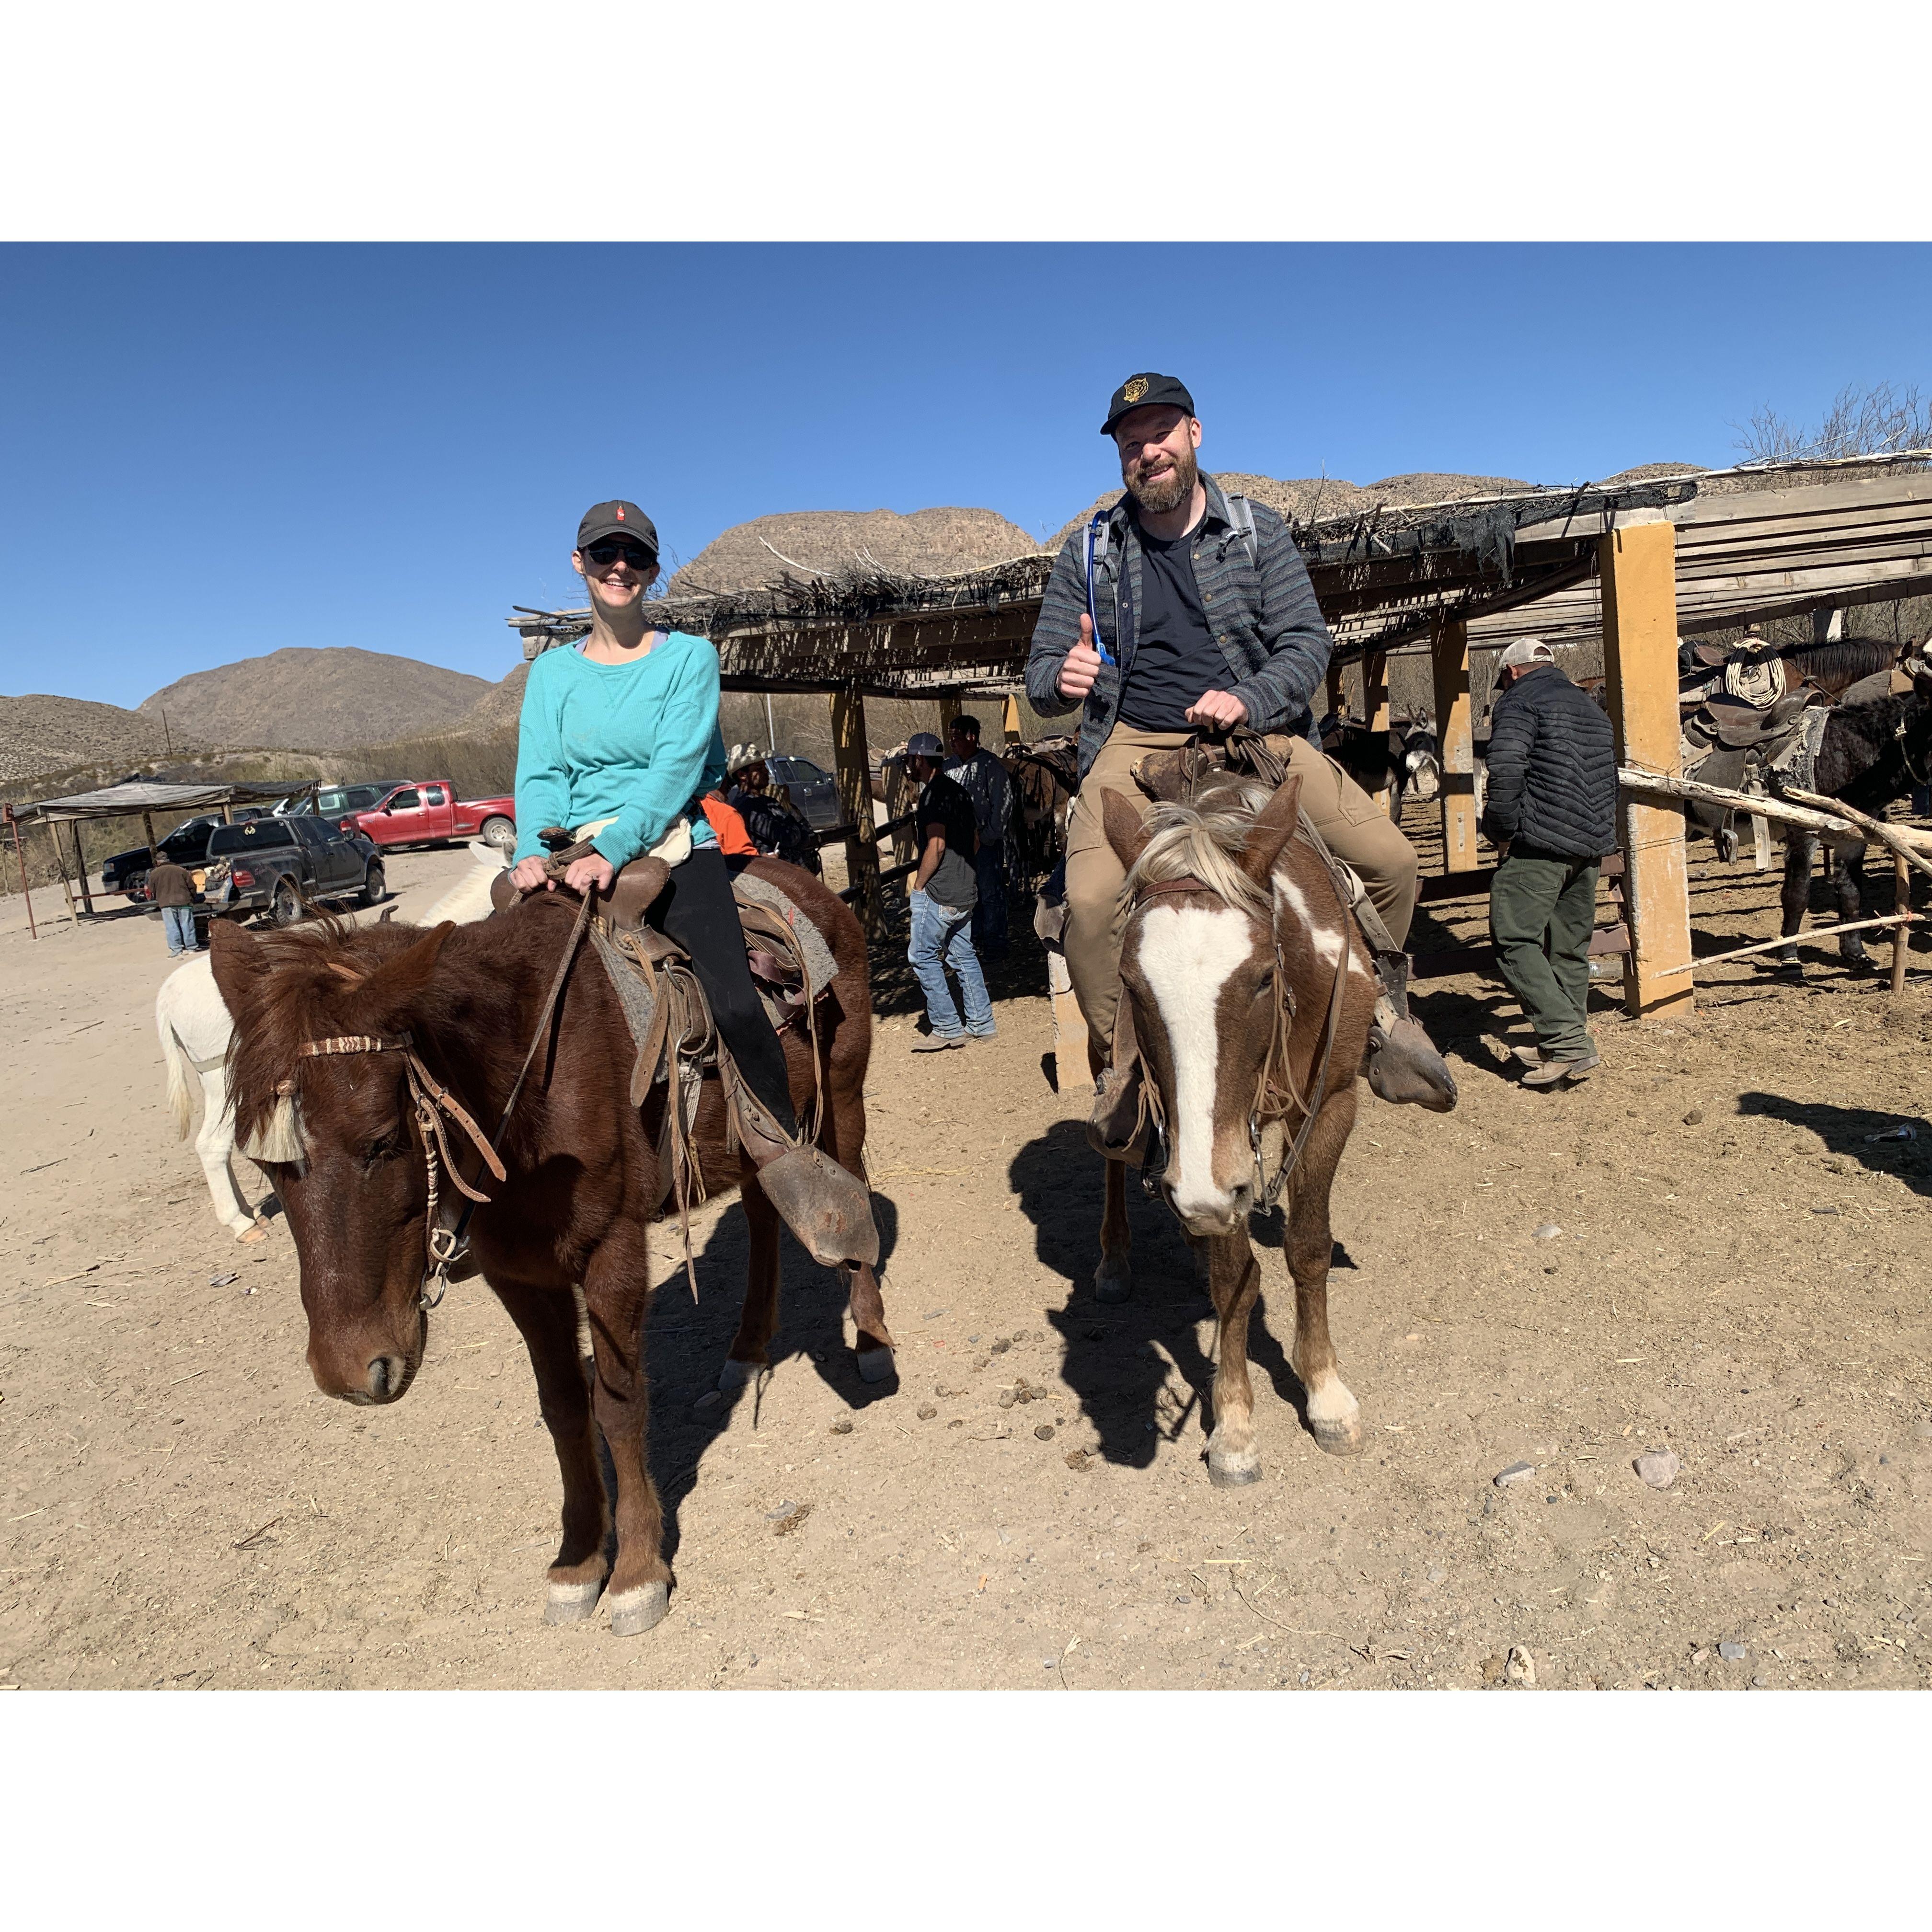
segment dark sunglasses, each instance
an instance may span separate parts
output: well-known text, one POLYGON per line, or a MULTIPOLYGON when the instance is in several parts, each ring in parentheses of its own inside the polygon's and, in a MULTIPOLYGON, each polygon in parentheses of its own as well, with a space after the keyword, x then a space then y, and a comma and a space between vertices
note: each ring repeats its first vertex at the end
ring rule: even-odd
POLYGON ((649 568, 656 562, 652 553, 634 542, 621 538, 598 542, 586 547, 583 554, 592 564, 604 567, 620 560, 640 568, 649 568))

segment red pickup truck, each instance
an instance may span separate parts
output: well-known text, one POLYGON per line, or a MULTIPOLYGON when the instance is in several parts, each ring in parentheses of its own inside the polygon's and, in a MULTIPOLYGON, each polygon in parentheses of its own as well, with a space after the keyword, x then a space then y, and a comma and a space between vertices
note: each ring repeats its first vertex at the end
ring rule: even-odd
POLYGON ((516 840, 513 800, 506 796, 476 801, 456 801, 454 787, 446 780, 403 782, 388 788, 386 796, 372 807, 350 813, 341 821, 344 830, 360 830, 381 848, 442 843, 479 838, 506 850, 513 848, 516 840))

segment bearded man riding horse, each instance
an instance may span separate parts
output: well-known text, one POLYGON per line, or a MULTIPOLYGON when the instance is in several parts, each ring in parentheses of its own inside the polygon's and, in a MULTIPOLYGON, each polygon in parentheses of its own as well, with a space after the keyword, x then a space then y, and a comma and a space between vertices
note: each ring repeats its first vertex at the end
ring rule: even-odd
POLYGON ((1447 1111, 1456 1100, 1454 1078, 1407 1007, 1405 940, 1416 899, 1418 858, 1402 832, 1312 740, 1310 699, 1325 678, 1332 646, 1305 567, 1286 524, 1268 508, 1225 493, 1198 467, 1202 428, 1188 390, 1171 376, 1132 376, 1114 392, 1101 430, 1116 443, 1126 494, 1064 545, 1046 590, 1027 668, 1028 700, 1046 716, 1080 709, 1079 790, 1068 822, 1065 957, 1088 1030, 1096 1090, 1091 1136, 1109 1160, 1097 1294, 1121 1300, 1130 1292, 1123 1162, 1159 1136, 1161 1186, 1190 1234, 1207 1244, 1222 1337, 1209 1471, 1217 1483, 1252 1480, 1258 1469, 1247 1423, 1245 1325, 1258 1284, 1245 1223, 1249 1213, 1292 1179, 1288 1247, 1299 1294, 1296 1356, 1318 1442, 1340 1454, 1361 1446, 1354 1402, 1335 1374, 1325 1320, 1328 1186, 1353 1121, 1357 1066, 1381 1098, 1447 1111), (1249 778, 1214 773, 1191 746, 1231 735, 1249 778))

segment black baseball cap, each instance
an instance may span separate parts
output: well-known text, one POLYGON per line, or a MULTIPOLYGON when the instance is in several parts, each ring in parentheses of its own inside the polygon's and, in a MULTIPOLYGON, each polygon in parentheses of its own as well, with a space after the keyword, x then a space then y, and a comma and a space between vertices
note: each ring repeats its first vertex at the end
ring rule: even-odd
POLYGON ((630 536, 649 550, 654 561, 659 554, 659 543, 653 523, 636 505, 622 500, 599 502, 586 512, 580 521, 575 546, 580 551, 598 540, 616 535, 630 536))
POLYGON ((1179 408, 1191 418, 1196 412, 1193 400, 1188 389, 1176 377, 1150 372, 1130 376, 1113 394, 1106 418, 1101 428, 1102 435, 1111 435, 1118 421, 1131 411, 1144 406, 1166 406, 1179 408))

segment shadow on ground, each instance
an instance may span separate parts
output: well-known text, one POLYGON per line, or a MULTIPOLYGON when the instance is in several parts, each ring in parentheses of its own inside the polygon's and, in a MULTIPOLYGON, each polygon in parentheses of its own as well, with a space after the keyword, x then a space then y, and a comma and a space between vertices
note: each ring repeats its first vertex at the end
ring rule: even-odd
POLYGON ((1932 1196, 1932 1127, 1924 1120, 1888 1112, 1796 1100, 1780 1094, 1750 1090, 1738 1096, 1737 1110, 1741 1115, 1775 1119, 1813 1132, 1828 1152, 1857 1161, 1869 1172, 1896 1175, 1920 1196, 1932 1196), (1912 1127, 1916 1137, 1909 1142, 1874 1138, 1894 1132, 1902 1125, 1912 1127))

